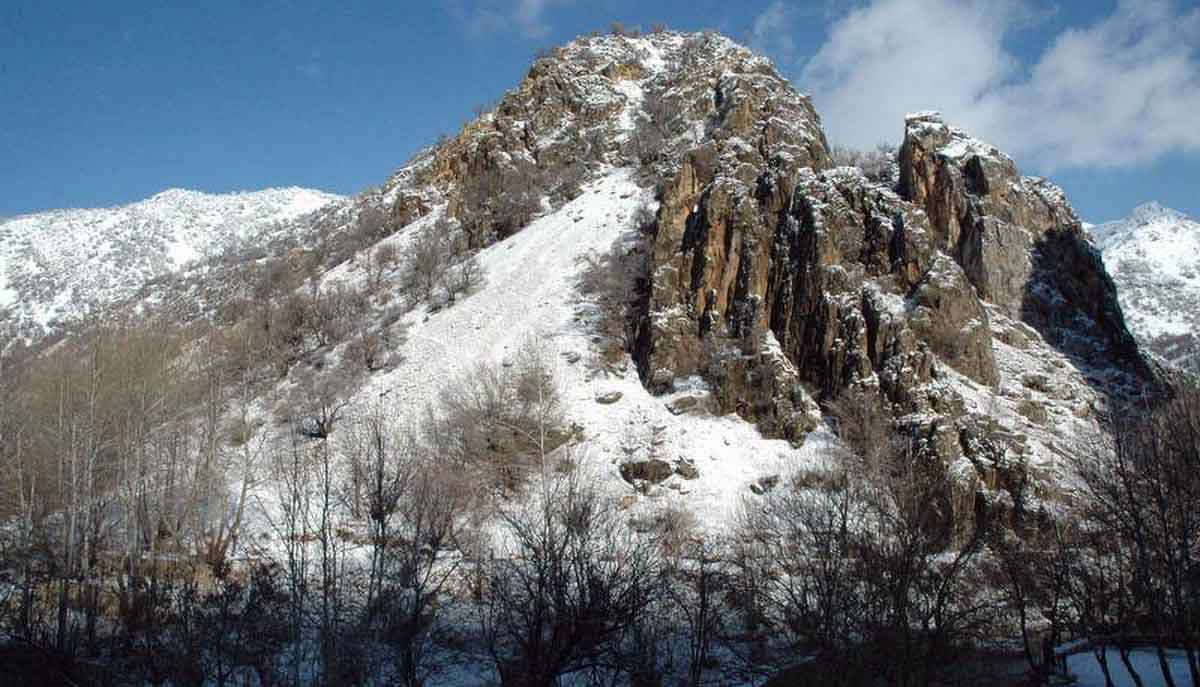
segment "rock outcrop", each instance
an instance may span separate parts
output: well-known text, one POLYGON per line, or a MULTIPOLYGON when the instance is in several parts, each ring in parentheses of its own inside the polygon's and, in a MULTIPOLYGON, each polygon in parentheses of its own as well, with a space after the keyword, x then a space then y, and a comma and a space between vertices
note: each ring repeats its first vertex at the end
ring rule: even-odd
MULTIPOLYGON (((669 401, 673 417, 738 414, 766 434, 802 445, 850 390, 883 402, 895 432, 902 433, 943 480, 939 520, 948 544, 966 538, 983 522, 1036 527, 1041 500, 1052 495, 1066 456, 1100 431, 1095 416, 1110 395, 1134 394, 1152 377, 1123 321, 1111 280, 1062 192, 1044 180, 1021 176, 1010 158, 928 113, 909 117, 896 162, 898 185, 890 187, 854 168, 835 166, 815 108, 767 60, 719 35, 661 33, 641 37, 607 36, 580 39, 538 59, 520 85, 461 131, 424 151, 380 187, 342 204, 314 229, 325 237, 351 226, 364 208, 388 219, 390 232, 418 221, 465 232, 474 247, 506 239, 534 217, 568 204, 584 183, 621 167, 637 168, 637 178, 658 190, 653 225, 629 241, 647 261, 628 290, 637 294, 633 356, 644 384, 654 392, 687 391, 698 376, 706 381, 704 397, 687 394, 669 401)), ((671 464, 647 463, 624 475, 627 482, 648 486, 680 472, 671 464)), ((588 396, 592 408, 632 406, 630 397, 588 396)), ((627 193, 611 200, 614 217, 641 214, 617 205, 644 202, 627 193)))
POLYGON ((1001 307, 1010 317, 1022 320, 1088 362, 1131 366, 1141 375, 1149 374, 1141 363, 1136 344, 1125 326, 1113 284, 1076 215, 1059 189, 1043 179, 1021 177, 1010 157, 943 122, 935 112, 909 116, 904 143, 900 150, 901 196, 926 211, 934 230, 939 249, 956 258, 981 298, 1001 307), (1081 330, 1088 334, 1081 339, 1073 335, 1081 330))
POLYGON ((649 256, 650 286, 637 354, 641 375, 654 390, 668 391, 675 379, 701 373, 714 383, 724 412, 737 412, 766 431, 799 442, 812 427, 815 405, 833 402, 848 388, 874 389, 885 398, 897 425, 944 471, 946 487, 942 507, 947 541, 962 540, 980 520, 1027 521, 1030 446, 1021 436, 984 421, 990 410, 968 402, 957 379, 967 379, 978 399, 1006 399, 1025 422, 1044 426, 1050 419, 1045 406, 1031 398, 1016 398, 997 359, 997 344, 1009 359, 1022 355, 1007 343, 1022 336, 1021 350, 1046 349, 1071 362, 1079 380, 1090 377, 1092 403, 1150 380, 1150 373, 1124 325, 1112 283, 1062 193, 1045 180, 1021 177, 1010 158, 928 113, 909 117, 899 155, 900 185, 894 190, 872 182, 856 169, 827 167, 825 157, 812 157, 797 168, 777 165, 734 138, 693 149, 664 187, 649 256), (1103 384, 1090 371, 1101 366, 1108 372, 1103 384))

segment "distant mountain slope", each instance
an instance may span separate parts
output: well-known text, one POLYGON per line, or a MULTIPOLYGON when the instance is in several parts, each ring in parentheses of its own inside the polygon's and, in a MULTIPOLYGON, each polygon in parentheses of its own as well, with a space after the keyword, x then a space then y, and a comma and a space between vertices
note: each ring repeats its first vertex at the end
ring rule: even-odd
POLYGON ((173 188, 140 202, 110 208, 57 210, 0 220, 0 325, 35 334, 54 329, 54 324, 127 297, 148 280, 243 242, 261 243, 270 240, 274 234, 287 231, 286 224, 341 198, 316 190, 292 187, 225 194, 210 194, 173 188))
POLYGON ((1107 270, 1118 286, 1118 296, 1130 329, 1143 344, 1176 365, 1196 354, 1200 341, 1200 224, 1182 213, 1155 203, 1148 203, 1137 207, 1128 218, 1094 226, 1090 230, 1098 248, 1102 251, 1107 270))

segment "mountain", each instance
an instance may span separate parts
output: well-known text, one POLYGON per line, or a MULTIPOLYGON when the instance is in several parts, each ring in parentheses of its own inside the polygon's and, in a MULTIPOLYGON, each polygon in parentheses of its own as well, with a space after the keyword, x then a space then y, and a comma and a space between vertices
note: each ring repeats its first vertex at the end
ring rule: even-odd
POLYGON ((1172 363, 1183 364, 1200 356, 1200 223, 1179 212, 1152 202, 1137 207, 1128 218, 1093 226, 1090 230, 1097 246, 1102 252, 1106 267, 1116 284, 1119 299, 1131 330, 1145 346, 1172 363))
MULTIPOLYGON (((757 684, 817 643, 880 657, 880 665, 846 662, 854 674, 919 683, 955 642, 1052 627, 1034 603, 1019 622, 993 585, 1039 544, 1089 491, 1077 468, 1107 474, 1110 420, 1159 391, 1166 377, 1131 334, 1102 256, 1061 189, 931 111, 898 120, 896 150, 844 166, 827 141, 816 107, 764 58, 716 33, 587 36, 541 56, 493 109, 420 152, 378 186, 253 229, 218 221, 182 240, 205 213, 183 213, 120 244, 97 230, 58 240, 56 280, 9 279, 32 318, 76 299, 61 285, 116 271, 103 312, 123 327, 83 329, 50 347, 11 345, 0 396, 1 462, 15 466, 16 495, 55 501, 25 507, 31 552, 63 530, 60 511, 82 523, 43 579, 82 591, 59 602, 100 598, 82 586, 132 569, 203 568, 246 601, 236 636, 219 601, 203 603, 208 630, 182 632, 165 611, 130 633, 115 622, 112 647, 151 646, 144 674, 222 653, 197 648, 195 637, 238 638, 224 662, 252 662, 263 683, 311 674, 336 685, 416 669, 418 643, 432 684, 552 684, 568 672, 588 680, 615 665, 637 683, 672 683, 682 641, 700 634, 738 637, 707 660, 690 651, 707 684, 757 684), (811 580, 833 580, 834 615, 808 604, 811 580), (652 606, 640 600, 643 573, 668 586, 652 606), (718 578, 709 621, 690 611, 718 578), (662 550, 673 562, 640 568, 662 550), (106 249, 87 261, 90 240, 106 249)), ((1084 523, 1089 543, 1073 561, 1125 555, 1084 523)))
POLYGON ((430 231, 458 236, 479 255, 484 285, 451 308, 417 297, 395 325, 379 325, 398 364, 371 374, 349 394, 349 407, 366 408, 382 396, 414 409, 437 401, 446 386, 478 364, 511 365, 523 340, 536 336, 554 351, 566 395, 564 412, 579 429, 579 451, 594 456, 605 481, 618 493, 631 488, 631 517, 649 517, 668 503, 693 511, 705 527, 724 528, 742 496, 762 491, 789 473, 826 470, 839 418, 854 404, 878 405, 941 476, 938 525, 949 542, 960 541, 984 521, 1028 528, 1049 514, 1072 455, 1101 433, 1098 415, 1155 385, 1155 376, 1126 328, 1111 281, 1062 191, 1044 179, 1021 176, 1011 158, 927 112, 908 117, 897 162, 899 179, 870 178, 857 168, 835 167, 814 105, 760 56, 718 35, 655 34, 638 38, 610 36, 582 38, 536 61, 524 81, 491 111, 419 155, 382 185, 353 199, 320 234, 343 235, 368 211, 387 217, 388 236, 323 274, 322 284, 368 284, 369 252, 387 244, 404 256, 430 231), (618 263, 629 306, 627 329, 607 322, 596 297, 579 288, 597 254, 618 263))
MULTIPOLYGON (((215 220, 229 240, 190 244, 183 224, 159 223, 132 247, 105 237, 105 252, 90 253, 83 229, 68 250, 58 242, 58 271, 88 262, 110 278, 72 276, 101 294, 120 292, 139 313, 161 308, 174 322, 206 318, 233 332, 240 376, 256 379, 254 415, 238 422, 287 435, 281 418, 303 412, 296 394, 306 388, 352 417, 385 400, 414 417, 444 398, 446 389, 486 364, 509 370, 532 338, 554 359, 577 457, 588 455, 599 482, 624 498, 631 518, 651 520, 666 506, 692 511, 704 528, 724 529, 742 501, 797 473, 823 474, 863 417, 901 432, 939 481, 935 525, 949 546, 989 523, 1024 530, 1050 518, 1071 457, 1103 433, 1098 416, 1158 383, 1126 327, 1112 282, 1063 192, 1044 179, 1022 176, 1010 157, 928 112, 908 116, 892 176, 835 165, 816 109, 766 59, 719 35, 662 32, 641 36, 583 37, 536 60, 524 80, 490 111, 419 154, 379 186, 346 200, 314 195, 302 221, 252 230, 215 220), (478 279, 455 294, 443 285, 421 288, 414 274, 424 257, 448 249, 478 261, 478 279), (137 279, 225 245, 244 236, 242 250, 194 262, 173 279, 132 290, 137 279), (323 380, 359 360, 335 387, 323 380), (111 254, 129 247, 142 258, 111 254)), ((20 278, 39 264, 27 257, 6 270, 22 311, 41 322, 65 307, 76 281, 20 278)))
POLYGON ((286 231, 287 224, 341 198, 336 195, 296 187, 224 194, 212 194, 172 188, 145 200, 112 208, 57 210, 0 220, 0 322, 25 333, 50 331, 63 322, 128 297, 149 280, 180 269, 190 263, 245 244, 261 244, 286 231))

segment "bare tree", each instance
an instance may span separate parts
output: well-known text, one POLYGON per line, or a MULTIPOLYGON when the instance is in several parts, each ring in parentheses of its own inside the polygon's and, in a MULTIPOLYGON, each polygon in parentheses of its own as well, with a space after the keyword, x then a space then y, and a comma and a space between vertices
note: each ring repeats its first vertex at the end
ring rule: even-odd
POLYGON ((459 558, 443 556, 444 551, 457 537, 459 518, 469 494, 459 478, 440 469, 436 454, 425 454, 416 458, 411 466, 413 478, 397 506, 396 536, 388 542, 382 577, 382 592, 371 611, 379 620, 383 639, 394 651, 396 672, 407 687, 425 685, 428 674, 425 657, 429 634, 434 624, 438 599, 457 572, 459 558))
POLYGON ((673 560, 667 573, 669 580, 666 585, 667 593, 686 622, 686 637, 688 645, 688 664, 687 687, 700 687, 704 680, 704 672, 708 666, 714 644, 720 631, 722 615, 720 605, 722 593, 727 587, 725 564, 721 545, 710 540, 696 539, 684 546, 682 557, 673 560))
POLYGON ((464 255, 453 264, 448 270, 445 282, 445 287, 449 301, 453 304, 459 296, 467 295, 472 291, 478 288, 483 278, 482 268, 476 255, 464 255))
POLYGON ((1128 407, 1110 421, 1112 444, 1098 446, 1073 466, 1085 488, 1078 515, 1089 526, 1079 544, 1084 552, 1074 570, 1078 595, 1080 632, 1092 637, 1098 646, 1112 646, 1136 682, 1141 680, 1129 656, 1135 641, 1148 642, 1155 648, 1164 684, 1175 684, 1166 650, 1168 646, 1183 647, 1188 671, 1193 683, 1200 675, 1200 622, 1200 605, 1192 588, 1197 563, 1196 542, 1200 540, 1200 476, 1200 391, 1184 383, 1169 398, 1152 400, 1143 407, 1128 407))
POLYGON ((410 244, 407 253, 407 280, 410 288, 421 299, 431 301, 445 283, 449 266, 450 250, 447 242, 450 226, 445 222, 439 222, 419 231, 410 244))
POLYGON ((629 538, 620 530, 616 509, 579 476, 579 471, 550 479, 541 494, 528 506, 505 508, 499 518, 511 545, 499 548, 481 570, 487 584, 479 619, 485 641, 502 684, 508 687, 551 687, 564 676, 602 668, 618 673, 627 667, 614 664, 615 649, 644 606, 657 574, 654 543, 629 538))

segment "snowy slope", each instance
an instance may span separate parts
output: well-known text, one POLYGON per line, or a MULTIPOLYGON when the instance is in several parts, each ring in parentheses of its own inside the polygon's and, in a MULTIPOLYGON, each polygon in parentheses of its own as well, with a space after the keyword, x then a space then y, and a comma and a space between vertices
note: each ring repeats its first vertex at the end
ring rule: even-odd
POLYGON ((227 194, 212 194, 176 189, 167 190, 144 201, 111 208, 49 211, 0 221, 0 320, 26 330, 31 326, 43 330, 58 321, 87 312, 94 307, 127 297, 149 279, 180 268, 194 260, 214 255, 242 241, 265 242, 275 232, 287 230, 286 224, 341 198, 320 191, 293 187, 227 194))
POLYGON ((1119 298, 1128 326, 1141 342, 1169 360, 1179 362, 1196 347, 1200 324, 1200 224, 1182 213, 1154 203, 1138 206, 1128 218, 1091 227, 1090 231, 1103 256, 1107 270, 1117 284, 1119 298))
POLYGON ((720 528, 758 479, 782 475, 817 460, 818 449, 831 439, 824 431, 813 434, 799 450, 784 441, 764 439, 754 427, 736 416, 674 415, 666 406, 681 396, 709 393, 699 380, 682 383, 675 393, 655 398, 643 387, 630 360, 621 371, 598 372, 599 354, 587 318, 588 306, 577 293, 582 256, 605 251, 633 232, 631 217, 640 204, 651 202, 651 193, 636 186, 628 171, 617 169, 586 186, 582 195, 557 211, 539 219, 512 238, 483 250, 479 257, 487 280, 480 291, 451 307, 429 315, 421 308, 408 315, 408 340, 399 350, 405 362, 385 375, 375 376, 357 393, 353 404, 361 409, 383 394, 409 408, 422 409, 450 379, 470 372, 480 362, 503 363, 533 336, 558 359, 558 377, 563 391, 567 420, 582 426, 584 439, 580 449, 587 464, 605 475, 604 484, 638 499, 631 512, 648 511, 682 498, 704 527, 720 528), (619 476, 619 465, 653 457, 675 465, 688 461, 700 475, 692 481, 675 475, 642 497, 619 476), (597 404, 596 396, 615 390, 623 395, 615 404, 597 404))

